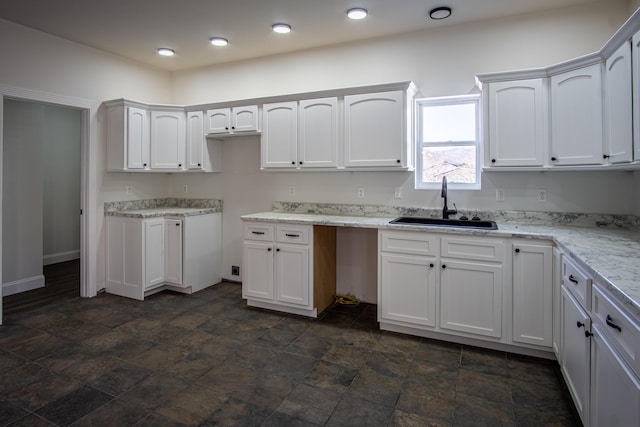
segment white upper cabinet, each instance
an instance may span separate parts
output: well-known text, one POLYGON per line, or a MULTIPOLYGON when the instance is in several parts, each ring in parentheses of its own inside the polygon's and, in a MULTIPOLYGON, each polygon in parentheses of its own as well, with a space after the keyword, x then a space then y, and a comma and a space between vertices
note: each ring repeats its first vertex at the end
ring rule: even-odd
POLYGON ((186 164, 188 169, 203 169, 204 157, 204 150, 206 142, 204 134, 204 116, 202 111, 195 111, 187 113, 186 134, 187 161, 186 164))
POLYGON ((547 95, 546 79, 539 78, 513 81, 490 83, 487 95, 489 112, 485 117, 489 134, 489 157, 487 166, 493 167, 514 166, 543 166, 548 144, 547 95))
POLYGON ((143 109, 121 105, 107 109, 107 170, 145 169, 149 167, 150 144, 149 129, 149 112, 143 109))
POLYGON ((409 165, 402 161, 406 158, 406 142, 405 95, 403 91, 384 92, 344 96, 344 166, 349 167, 388 167, 405 168, 409 165))
POLYGON ((322 167, 338 167, 338 137, 339 133, 338 122, 338 101, 336 97, 317 99, 299 101, 298 160, 298 165, 305 168, 322 167))
POLYGON ((635 161, 640 160, 640 30, 632 37, 632 53, 633 65, 632 69, 633 89, 633 126, 634 156, 635 161))
POLYGON ((606 140, 604 156, 611 163, 631 162, 633 158, 632 79, 631 48, 630 42, 625 42, 606 60, 605 81, 605 118, 606 140))
POLYGON ((594 64, 589 66, 551 76, 551 128, 552 142, 551 165, 595 165, 602 164, 603 156, 602 64, 594 64))
POLYGON ((206 134, 229 134, 237 132, 254 132, 258 130, 258 105, 249 105, 249 106, 213 109, 206 112, 206 134))
POLYGON ((268 104, 264 104, 263 109, 263 119, 264 133, 262 137, 261 150, 261 168, 295 168, 297 165, 297 119, 298 103, 295 101, 287 102, 268 104))
POLYGON ((185 163, 185 112, 160 111, 151 111, 151 167, 155 169, 182 169, 185 163))

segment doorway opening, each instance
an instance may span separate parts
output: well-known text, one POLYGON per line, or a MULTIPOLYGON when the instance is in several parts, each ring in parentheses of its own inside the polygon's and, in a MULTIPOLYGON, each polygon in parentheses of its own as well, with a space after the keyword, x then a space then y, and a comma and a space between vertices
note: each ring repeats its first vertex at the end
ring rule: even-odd
POLYGON ((5 313, 9 313, 66 299, 80 295, 80 234, 82 113, 77 109, 22 100, 4 99, 3 106, 2 197, 2 232, 3 294, 7 297, 5 301, 5 313))

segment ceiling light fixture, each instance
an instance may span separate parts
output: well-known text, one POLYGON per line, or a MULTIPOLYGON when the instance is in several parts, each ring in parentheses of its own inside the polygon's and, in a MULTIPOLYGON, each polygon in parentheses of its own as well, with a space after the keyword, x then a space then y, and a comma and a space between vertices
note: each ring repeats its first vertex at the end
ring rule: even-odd
POLYGON ((359 20, 363 19, 368 16, 368 12, 366 9, 362 8, 352 8, 347 11, 347 15, 349 19, 355 20, 359 20))
POLYGON ((214 37, 210 39, 210 43, 215 46, 223 47, 228 45, 228 40, 224 38, 220 37, 214 37))
POLYGON ((291 26, 287 24, 279 23, 275 24, 273 24, 272 27, 273 31, 277 33, 284 34, 289 33, 291 30, 291 26))
POLYGON ((434 20, 440 20, 445 19, 451 16, 453 10, 449 7, 437 7, 433 9, 429 12, 429 14, 430 18, 434 20))
POLYGON ((170 57, 175 55, 175 51, 173 49, 167 48, 158 48, 157 51, 158 54, 164 56, 170 57))

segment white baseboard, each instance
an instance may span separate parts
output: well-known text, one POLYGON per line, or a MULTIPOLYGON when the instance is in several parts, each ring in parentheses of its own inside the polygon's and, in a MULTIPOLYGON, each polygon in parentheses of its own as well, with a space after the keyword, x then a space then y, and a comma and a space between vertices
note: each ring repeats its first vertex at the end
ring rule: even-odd
POLYGON ((40 275, 27 278, 5 283, 3 283, 2 288, 2 296, 7 296, 31 290, 44 287, 45 285, 45 279, 44 275, 40 275))
POLYGON ((43 265, 47 265, 64 262, 72 260, 79 259, 80 257, 80 249, 76 250, 56 253, 43 256, 43 265))

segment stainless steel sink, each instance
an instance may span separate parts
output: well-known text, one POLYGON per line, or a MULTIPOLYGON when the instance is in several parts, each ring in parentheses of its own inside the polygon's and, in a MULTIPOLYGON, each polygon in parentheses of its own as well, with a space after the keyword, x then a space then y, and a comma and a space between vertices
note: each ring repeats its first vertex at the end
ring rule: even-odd
POLYGON ((487 229, 494 230, 499 229, 495 221, 475 220, 449 219, 414 217, 399 217, 389 222, 393 224, 421 225, 428 226, 453 227, 487 229))

